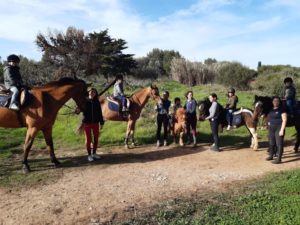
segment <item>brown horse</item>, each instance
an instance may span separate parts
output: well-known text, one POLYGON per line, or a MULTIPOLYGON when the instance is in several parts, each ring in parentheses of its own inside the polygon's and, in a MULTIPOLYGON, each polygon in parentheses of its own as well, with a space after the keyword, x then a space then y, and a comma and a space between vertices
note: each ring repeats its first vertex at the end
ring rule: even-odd
POLYGON ((135 144, 134 139, 134 135, 135 125, 137 120, 140 116, 142 110, 148 101, 151 97, 157 102, 161 101, 161 99, 159 95, 158 87, 150 85, 152 86, 139 90, 132 94, 129 98, 130 102, 130 106, 128 114, 128 117, 124 117, 119 111, 113 111, 108 107, 109 102, 107 100, 105 96, 99 96, 99 100, 101 104, 102 112, 103 116, 105 120, 118 121, 126 121, 128 122, 126 135, 125 138, 125 147, 128 148, 128 141, 129 137, 131 137, 133 146, 135 144))
POLYGON ((39 130, 43 132, 44 137, 52 162, 55 166, 59 166, 60 162, 56 158, 54 151, 52 135, 52 129, 59 109, 71 98, 75 101, 80 110, 84 110, 86 99, 86 94, 87 86, 85 82, 81 80, 75 80, 71 78, 62 78, 61 80, 52 82, 42 86, 33 88, 31 91, 32 95, 31 102, 29 103, 18 111, 14 111, 0 106, 0 127, 9 128, 16 128, 27 127, 27 130, 24 147, 24 155, 22 163, 23 165, 23 172, 26 173, 30 172, 30 168, 27 159, 34 140, 39 130))

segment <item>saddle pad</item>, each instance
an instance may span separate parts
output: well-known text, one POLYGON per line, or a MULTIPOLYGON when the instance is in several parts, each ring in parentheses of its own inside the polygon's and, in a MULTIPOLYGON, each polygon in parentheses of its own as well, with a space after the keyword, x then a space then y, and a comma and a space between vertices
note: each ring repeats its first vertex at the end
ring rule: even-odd
POLYGON ((10 103, 11 97, 10 95, 0 95, 0 106, 3 107, 8 107, 10 103))
POLYGON ((239 126, 241 124, 242 120, 242 118, 240 114, 236 115, 233 115, 232 125, 235 126, 239 126))

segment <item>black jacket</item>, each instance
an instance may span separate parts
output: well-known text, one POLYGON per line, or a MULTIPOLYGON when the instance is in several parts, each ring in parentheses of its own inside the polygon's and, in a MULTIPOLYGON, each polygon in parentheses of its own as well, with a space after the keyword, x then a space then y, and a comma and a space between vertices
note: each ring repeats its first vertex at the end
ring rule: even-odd
POLYGON ((23 83, 22 78, 20 73, 19 68, 18 66, 13 66, 9 65, 4 67, 4 83, 6 88, 11 88, 9 87, 14 86, 19 87, 23 85, 23 83))
POLYGON ((83 118, 82 122, 85 123, 89 124, 94 123, 100 123, 102 126, 104 123, 104 122, 102 114, 101 106, 97 98, 95 99, 88 99, 86 104, 86 108, 84 112, 83 113, 83 118))

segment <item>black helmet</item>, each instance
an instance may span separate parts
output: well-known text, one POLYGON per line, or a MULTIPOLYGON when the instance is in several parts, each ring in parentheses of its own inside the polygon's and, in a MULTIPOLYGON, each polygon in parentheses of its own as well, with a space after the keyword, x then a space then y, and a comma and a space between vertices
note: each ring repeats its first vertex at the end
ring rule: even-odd
POLYGON ((116 80, 123 80, 123 75, 119 74, 116 76, 116 80))
POLYGON ((228 89, 228 93, 233 93, 234 94, 235 93, 235 89, 231 87, 231 88, 228 89))
POLYGON ((19 63, 20 61, 20 59, 17 55, 13 54, 11 55, 10 55, 7 57, 7 61, 10 62, 15 62, 19 63))
POLYGON ((291 77, 288 77, 284 79, 284 83, 289 83, 287 82, 293 83, 293 81, 291 77))

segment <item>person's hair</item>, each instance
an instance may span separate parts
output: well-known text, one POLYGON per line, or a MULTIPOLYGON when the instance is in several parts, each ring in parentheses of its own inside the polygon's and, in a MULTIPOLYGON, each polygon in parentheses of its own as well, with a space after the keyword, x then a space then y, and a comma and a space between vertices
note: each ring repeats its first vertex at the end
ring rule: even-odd
POLYGON ((189 90, 191 91, 187 91, 185 95, 186 98, 188 98, 188 94, 191 93, 192 93, 193 96, 193 91, 189 90))
POLYGON ((174 99, 174 103, 178 102, 176 101, 181 101, 179 97, 175 97, 174 99))
POLYGON ((169 97, 169 92, 168 91, 164 91, 163 94, 164 95, 168 95, 169 97))
POLYGON ((278 99, 281 103, 281 98, 278 96, 273 96, 272 98, 272 102, 274 99, 278 99))
POLYGON ((211 93, 210 96, 212 96, 212 97, 217 99, 218 98, 216 93, 211 93))

